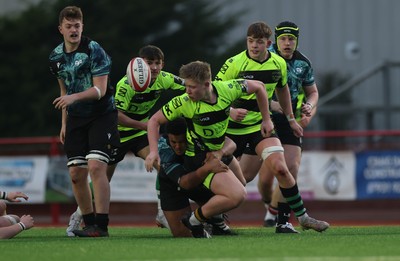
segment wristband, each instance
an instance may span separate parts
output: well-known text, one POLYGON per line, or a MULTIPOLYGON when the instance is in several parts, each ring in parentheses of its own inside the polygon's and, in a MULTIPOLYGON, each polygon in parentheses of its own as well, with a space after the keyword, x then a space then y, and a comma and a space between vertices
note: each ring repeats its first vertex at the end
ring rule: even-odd
POLYGON ((26 229, 26 226, 21 222, 19 222, 18 225, 20 226, 21 230, 21 231, 26 229))
POLYGON ((7 199, 7 194, 4 190, 2 193, 1 191, 1 195, 0 199, 8 200, 7 199))
POLYGON ((309 102, 305 103, 311 107, 311 111, 314 107, 314 105, 312 103, 309 102))
POLYGON ((93 86, 93 87, 97 92, 98 96, 98 100, 100 100, 102 96, 101 95, 101 91, 97 86, 93 86))
POLYGON ((289 122, 294 121, 295 121, 294 114, 292 113, 287 115, 286 116, 286 117, 289 122))

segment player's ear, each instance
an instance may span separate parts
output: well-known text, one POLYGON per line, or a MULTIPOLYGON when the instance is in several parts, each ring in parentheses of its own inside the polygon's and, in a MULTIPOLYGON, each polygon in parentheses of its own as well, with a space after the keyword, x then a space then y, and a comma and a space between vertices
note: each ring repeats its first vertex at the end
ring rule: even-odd
POLYGON ((272 41, 268 39, 266 45, 268 49, 271 45, 272 43, 272 41))

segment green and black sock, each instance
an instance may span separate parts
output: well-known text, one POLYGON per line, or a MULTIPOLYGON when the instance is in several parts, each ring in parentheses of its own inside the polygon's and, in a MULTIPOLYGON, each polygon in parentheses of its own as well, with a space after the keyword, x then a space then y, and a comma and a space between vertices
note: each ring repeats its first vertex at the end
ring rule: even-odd
POLYGON ((290 188, 284 188, 280 187, 282 194, 286 200, 286 201, 295 214, 296 217, 300 217, 306 213, 306 210, 303 203, 302 198, 299 192, 297 184, 290 188))

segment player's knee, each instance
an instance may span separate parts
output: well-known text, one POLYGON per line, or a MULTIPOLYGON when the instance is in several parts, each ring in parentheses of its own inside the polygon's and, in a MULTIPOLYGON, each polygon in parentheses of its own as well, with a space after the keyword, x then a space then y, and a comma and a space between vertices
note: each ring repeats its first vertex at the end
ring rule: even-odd
POLYGON ((291 175, 287 167, 283 161, 279 162, 276 162, 275 166, 274 167, 274 176, 278 178, 279 181, 279 177, 285 177, 289 175, 291 175))
POLYGON ((246 199, 247 195, 246 189, 244 187, 236 190, 235 189, 235 193, 233 193, 231 197, 232 208, 235 208, 242 204, 245 199, 246 199))
POLYGON ((86 156, 86 160, 95 160, 106 163, 107 165, 110 160, 109 156, 105 153, 100 151, 95 150, 97 151, 90 151, 90 153, 86 156))
POLYGON ((20 223, 20 218, 18 216, 11 214, 8 215, 2 216, 9 220, 10 224, 10 225, 17 224, 19 221, 20 223))
POLYGON ((87 179, 87 175, 88 171, 87 168, 78 167, 74 167, 69 169, 70 177, 73 184, 76 184, 84 182, 86 183, 87 179))

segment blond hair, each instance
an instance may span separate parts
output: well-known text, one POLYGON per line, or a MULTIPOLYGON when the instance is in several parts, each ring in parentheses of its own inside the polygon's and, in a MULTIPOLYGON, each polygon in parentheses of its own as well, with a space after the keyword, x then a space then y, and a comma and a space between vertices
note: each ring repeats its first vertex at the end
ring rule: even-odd
POLYGON ((189 79, 199 83, 203 83, 211 80, 211 69, 210 65, 206 62, 200 61, 194 61, 182 66, 181 67, 179 71, 180 77, 184 79, 189 79))

